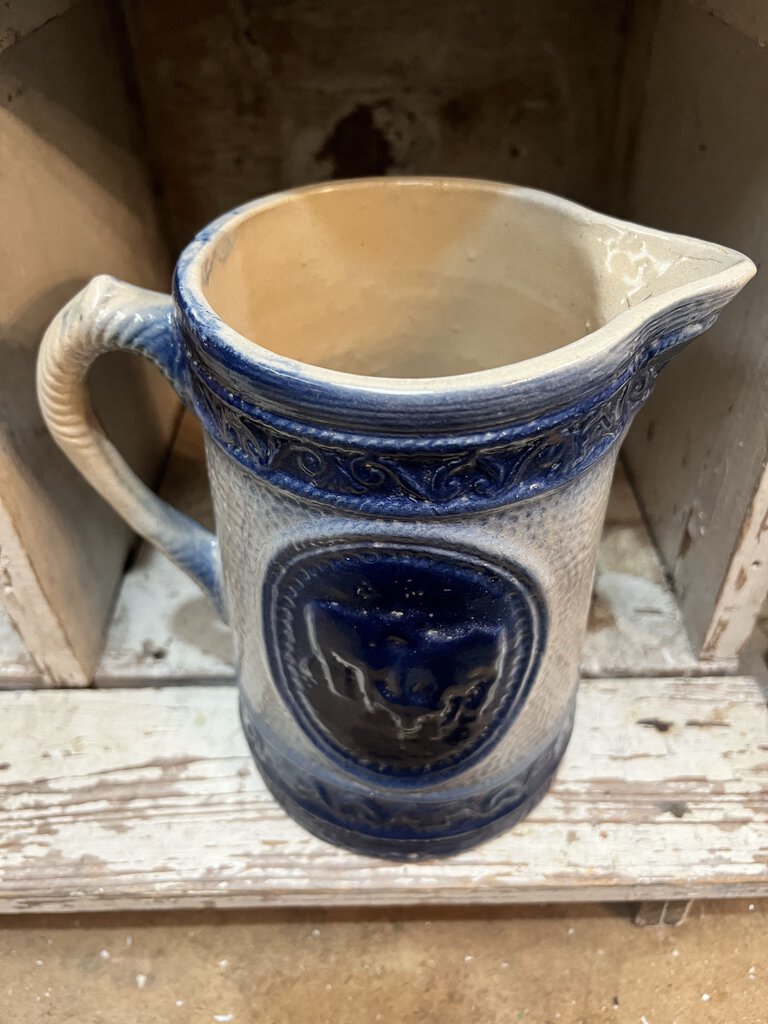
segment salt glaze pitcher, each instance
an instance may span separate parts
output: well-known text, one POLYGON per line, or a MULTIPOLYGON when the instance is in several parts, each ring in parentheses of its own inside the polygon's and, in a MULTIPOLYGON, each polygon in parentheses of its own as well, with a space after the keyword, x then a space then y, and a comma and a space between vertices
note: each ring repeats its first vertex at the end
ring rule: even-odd
POLYGON ((358 851, 399 860, 456 853, 499 833, 527 814, 547 790, 568 743, 596 555, 615 459, 625 432, 668 359, 709 326, 755 271, 751 261, 731 249, 626 223, 541 192, 483 181, 436 178, 386 178, 320 184, 263 198, 234 210, 203 230, 184 250, 176 267, 172 298, 101 276, 92 281, 54 320, 44 338, 38 366, 39 397, 49 430, 77 468, 132 526, 197 580, 229 622, 238 640, 242 723, 260 772, 279 803, 313 834, 358 851), (139 352, 156 363, 203 422, 217 536, 163 503, 136 478, 105 436, 90 407, 84 382, 89 363, 111 348, 139 352))

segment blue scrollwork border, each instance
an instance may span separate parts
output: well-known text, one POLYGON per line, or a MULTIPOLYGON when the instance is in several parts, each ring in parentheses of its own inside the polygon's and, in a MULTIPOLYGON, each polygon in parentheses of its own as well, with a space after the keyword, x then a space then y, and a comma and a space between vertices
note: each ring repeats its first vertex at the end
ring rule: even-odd
MULTIPOLYGON (((637 353, 596 395, 526 422, 463 436, 430 434, 427 416, 423 434, 354 433, 335 427, 321 427, 279 414, 234 391, 218 368, 195 356, 188 361, 191 396, 203 424, 216 443, 244 467, 273 486, 305 499, 364 514, 404 517, 436 517, 479 512, 519 502, 560 487, 593 465, 621 439, 633 416, 649 396, 661 368, 694 332, 680 331, 637 353)), ((696 333, 710 325, 698 323, 696 333)))

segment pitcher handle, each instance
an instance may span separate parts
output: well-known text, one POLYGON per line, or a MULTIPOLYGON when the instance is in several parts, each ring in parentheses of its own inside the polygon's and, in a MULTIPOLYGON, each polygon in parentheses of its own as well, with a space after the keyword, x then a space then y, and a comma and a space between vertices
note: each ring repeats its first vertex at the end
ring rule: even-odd
POLYGON ((189 396, 186 357, 175 322, 172 297, 125 283, 101 274, 81 291, 56 315, 44 335, 37 364, 37 391, 43 417, 55 441, 87 481, 114 508, 137 533, 155 545, 202 587, 223 614, 220 562, 216 535, 159 498, 138 478, 108 438, 93 409, 86 384, 87 369, 98 356, 113 349, 142 353, 160 368, 184 402, 189 396))

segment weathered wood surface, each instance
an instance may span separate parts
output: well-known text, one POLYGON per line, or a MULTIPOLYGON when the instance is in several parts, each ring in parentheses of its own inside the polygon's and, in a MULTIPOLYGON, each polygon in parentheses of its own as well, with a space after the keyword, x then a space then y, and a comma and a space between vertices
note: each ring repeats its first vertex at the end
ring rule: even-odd
MULTIPOLYGON (((623 470, 619 466, 611 494, 602 544, 599 551, 594 598, 582 655, 582 674, 589 677, 694 674, 714 674, 713 665, 703 667, 693 655, 677 606, 623 470)), ((144 544, 124 580, 96 676, 97 686, 112 686, 200 681, 227 681, 233 679, 233 643, 228 630, 192 581, 155 550, 144 544)), ((185 415, 161 492, 167 499, 209 525, 212 520, 199 425, 191 414, 185 415)))
POLYGON ((33 685, 39 681, 39 672, 4 608, 0 605, 0 686, 33 685))
POLYGON ((0 52, 10 47, 57 17, 67 12, 78 0, 4 0, 0 6, 0 52))
MULTIPOLYGON (((42 425, 34 389, 34 367, 40 338, 52 315, 94 274, 105 271, 139 284, 167 287, 170 273, 141 147, 141 139, 120 57, 120 39, 107 0, 87 0, 75 5, 36 2, 3 4, 3 17, 31 31, 0 55, 0 365, 0 541, 3 583, 0 597, 39 669, 39 678, 50 684, 87 684, 103 644, 104 631, 132 538, 129 530, 87 485, 58 450, 42 425)), ((156 370, 128 357, 110 356, 96 366, 93 377, 96 405, 113 437, 140 473, 151 480, 163 461, 178 409, 156 370)))
POLYGON ((5 912, 215 906, 618 900, 768 895, 768 715, 761 691, 750 677, 691 680, 659 679, 586 681, 581 686, 575 732, 554 788, 527 821, 502 837, 450 860, 402 865, 354 856, 310 837, 276 806, 254 770, 240 730, 233 687, 196 687, 101 691, 16 692, 0 694, 4 737, 0 792, 0 909, 5 912))
POLYGON ((125 0, 152 152, 163 186, 171 232, 177 244, 221 211, 263 193, 311 181, 386 173, 442 173, 493 178, 541 187, 601 207, 609 190, 618 91, 632 10, 625 0, 537 0, 487 0, 483 3, 397 0, 384 5, 374 0, 285 0, 280 4, 188 0, 181 18, 176 0, 125 0))
MULTIPOLYGON (((626 452, 629 469, 675 588, 692 642, 705 658, 734 658, 749 635, 768 585, 768 530, 763 527, 768 501, 764 476, 768 453, 768 346, 764 343, 768 316, 768 277, 763 271, 724 312, 718 324, 663 371, 654 395, 628 435, 626 452)), ((768 105, 767 6, 759 1, 703 0, 692 4, 663 0, 653 46, 627 215, 658 227, 708 238, 744 251, 760 265, 768 260, 768 133, 764 130, 768 105)))
POLYGON ((762 46, 768 45, 768 6, 764 0, 687 0, 691 5, 703 11, 727 25, 734 28, 762 46))
POLYGON ((738 540, 733 551, 714 609, 712 618, 703 646, 703 657, 718 657, 724 652, 741 651, 753 632, 763 628, 760 614, 768 589, 768 465, 767 461, 746 511, 738 540))

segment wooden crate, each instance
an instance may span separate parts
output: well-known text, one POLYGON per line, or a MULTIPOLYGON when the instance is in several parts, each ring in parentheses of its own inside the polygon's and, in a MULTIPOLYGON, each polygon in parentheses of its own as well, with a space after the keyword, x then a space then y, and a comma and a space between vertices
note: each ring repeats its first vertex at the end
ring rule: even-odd
MULTIPOLYGON (((0 912, 147 907, 677 898, 768 894, 768 729, 762 648, 753 636, 747 671, 736 661, 768 590, 768 405, 766 401, 768 288, 761 275, 724 315, 721 325, 670 368, 629 438, 614 485, 599 555, 574 737, 553 791, 526 822, 502 838, 448 861, 399 866, 355 857, 308 837, 273 803, 252 767, 237 721, 233 639, 202 593, 157 551, 140 544, 123 574, 132 537, 51 447, 32 401, 30 367, 43 324, 87 276, 102 270, 162 289, 174 250, 207 218, 255 194, 335 174, 438 171, 501 178, 551 189, 604 209, 731 244, 760 261, 768 241, 768 191, 760 117, 768 99, 768 26, 763 5, 722 0, 528 2, 389 4, 328 0, 321 16, 310 0, 222 5, 210 0, 125 0, 129 39, 108 0, 10 0, 0 13, 0 155, 4 168, 0 205, 11 227, 0 243, 11 271, 1 283, 5 412, 0 415, 0 696, 7 739, 0 759, 0 912)), ((100 371, 101 410, 136 467, 150 480, 166 458, 179 405, 146 367, 126 386, 124 364, 100 371)), ((204 521, 211 517, 199 426, 184 416, 160 487, 165 497, 204 521)))
MULTIPOLYGON (((138 123, 117 47, 120 38, 107 4, 91 0, 78 4, 30 0, 3 4, 0 13, 0 199, 3 227, 0 233, 0 390, 0 571, 5 618, 0 635, 7 636, 10 620, 23 641, 23 655, 14 642, 4 655, 0 678, 8 678, 9 665, 17 664, 23 678, 38 678, 43 685, 85 685, 91 680, 132 538, 127 528, 78 475, 55 446, 42 423, 35 395, 34 366, 41 333, 55 312, 97 272, 111 272, 142 284, 167 287, 171 269, 156 213, 138 123)), ((178 413, 178 404, 158 374, 128 357, 110 357, 93 373, 97 408, 137 472, 152 480, 162 464, 178 413)))
MULTIPOLYGON (((627 461, 658 546, 671 575, 689 636, 703 658, 734 658, 747 642, 768 588, 768 348, 764 339, 768 320, 768 276, 760 271, 754 282, 712 330, 664 370, 654 396, 639 416, 627 442, 627 461)), ((663 0, 656 28, 626 207, 629 216, 691 235, 702 234, 747 252, 759 266, 768 260, 768 133, 764 130, 768 105, 768 6, 759 0, 737 3, 715 0, 702 4, 663 0)))

